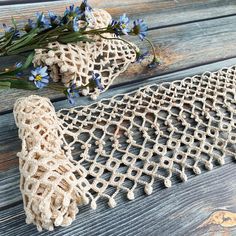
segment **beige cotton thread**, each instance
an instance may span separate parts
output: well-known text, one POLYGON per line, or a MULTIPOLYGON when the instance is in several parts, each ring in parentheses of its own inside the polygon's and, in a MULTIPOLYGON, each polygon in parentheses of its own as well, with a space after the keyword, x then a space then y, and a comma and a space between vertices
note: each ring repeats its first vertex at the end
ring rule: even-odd
MULTIPOLYGON (((105 92, 113 82, 116 77, 126 70, 131 63, 136 61, 136 50, 138 51, 137 46, 130 42, 127 43, 120 40, 113 34, 106 33, 102 35, 108 38, 117 38, 115 39, 104 39, 97 35, 92 36, 88 36, 96 42, 84 42, 61 44, 57 42, 49 43, 47 47, 49 49, 35 49, 34 66, 44 65, 48 66, 50 73, 50 77, 56 82, 61 81, 67 87, 71 85, 71 83, 75 83, 79 86, 86 86, 91 79, 94 71, 98 71, 101 76, 101 83, 105 92)), ((92 17, 94 20, 88 26, 87 30, 103 28, 108 26, 112 19, 109 13, 101 9, 95 9, 92 13, 92 17)), ((95 100, 101 92, 99 89, 91 90, 89 88, 85 88, 83 92, 84 95, 90 95, 95 100)))
POLYGON ((214 73, 209 72, 169 83, 148 85, 128 94, 118 95, 110 99, 105 99, 88 106, 65 109, 55 112, 54 108, 49 99, 36 96, 32 96, 20 99, 15 103, 14 112, 16 123, 19 128, 19 135, 22 141, 22 149, 19 155, 21 177, 20 186, 23 197, 27 223, 34 223, 40 231, 42 228, 53 230, 54 226, 66 226, 72 223, 78 211, 77 204, 90 204, 95 210, 97 199, 106 198, 110 207, 116 207, 116 196, 121 192, 126 193, 129 200, 134 199, 137 186, 143 186, 146 194, 152 194, 154 181, 162 181, 166 187, 171 187, 174 177, 186 182, 188 175, 200 174, 203 169, 212 170, 215 164, 223 165, 226 160, 235 159, 236 143, 236 66, 228 68, 224 68, 214 73))

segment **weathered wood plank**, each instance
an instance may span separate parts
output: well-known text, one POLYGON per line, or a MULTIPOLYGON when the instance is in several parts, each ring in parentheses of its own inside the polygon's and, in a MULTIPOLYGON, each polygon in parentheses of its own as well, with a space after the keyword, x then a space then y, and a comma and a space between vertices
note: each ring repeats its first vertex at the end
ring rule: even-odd
MULTIPOLYGON (((116 17, 126 12, 131 18, 142 18, 149 23, 149 27, 162 27, 174 24, 178 24, 191 21, 196 21, 211 18, 215 18, 233 14, 235 14, 236 6, 236 2, 229 0, 224 1, 218 0, 211 0, 207 1, 201 0, 191 0, 193 1, 183 0, 174 1, 170 0, 157 0, 153 1, 149 0, 128 0, 120 2, 119 0, 105 1, 89 0, 90 5, 97 8, 104 8, 110 12, 115 17, 116 17)), ((64 11, 65 7, 71 4, 80 4, 80 1, 76 0, 60 1, 44 1, 45 3, 33 3, 37 1, 42 2, 42 1, 34 0, 36 1, 29 1, 29 4, 20 4, 8 6, 0 6, 0 22, 10 22, 10 16, 14 16, 18 20, 26 19, 33 16, 35 12, 48 12, 48 10, 52 10, 61 14, 64 11)), ((13 0, 9 2, 16 2, 18 3, 27 2, 26 0, 15 1, 13 0)), ((1 0, 0 3, 6 4, 7 0, 1 0)))
MULTIPOLYGON (((147 0, 127 0, 121 3, 119 0, 107 1, 90 0, 89 4, 97 8, 106 8, 110 13, 116 17, 124 13, 125 12, 133 18, 141 17, 149 23, 150 27, 163 26, 204 19, 220 17, 227 15, 235 14, 236 6, 235 1, 229 0, 225 1, 217 0, 203 1, 205 0, 195 0, 191 1, 185 0, 174 1, 170 0, 157 0, 153 1, 147 0)), ((0 22, 10 22, 10 16, 14 16, 18 20, 26 19, 33 16, 35 12, 40 11, 46 12, 50 10, 60 13, 64 12, 65 7, 71 4, 80 4, 80 1, 76 0, 71 0, 67 1, 55 1, 47 2, 43 4, 39 3, 31 3, 37 1, 28 1, 30 4, 20 4, 9 6, 0 6, 0 22)), ((0 2, 5 4, 8 2, 4 0, 0 2)), ((20 0, 25 2, 25 0, 20 0)), ((21 1, 14 1, 17 2, 21 1)))
POLYGON ((46 2, 59 1, 61 0, 40 0, 42 1, 38 0, 0 0, 0 6, 5 5, 18 4, 29 3, 33 4, 31 3, 46 2))
MULTIPOLYGON (((236 235, 236 202, 235 163, 231 162, 222 167, 190 179, 189 182, 175 185, 170 189, 163 189, 162 184, 158 183, 154 186, 154 193, 150 196, 144 198, 142 187, 137 190, 137 198, 134 202, 130 202, 120 195, 118 199, 119 204, 117 208, 108 210, 107 205, 100 205, 96 213, 87 207, 82 207, 79 215, 71 227, 56 229, 51 235, 155 235, 236 235)), ((163 81, 179 79, 208 70, 212 71, 218 68, 235 64, 236 58, 218 63, 193 68, 188 70, 183 69, 194 66, 209 63, 209 61, 216 61, 235 56, 233 49, 235 48, 235 31, 233 24, 234 16, 207 22, 200 22, 166 28, 159 31, 151 32, 155 38, 156 42, 160 42, 158 51, 163 59, 163 65, 158 70, 150 72, 143 70, 137 65, 133 65, 115 84, 127 83, 126 86, 114 87, 100 97, 106 98, 119 93, 127 92, 144 85, 158 80, 163 81), (137 78, 136 84, 130 83, 137 78), (173 71, 179 71, 172 74, 167 74, 173 71), (165 74, 154 78, 149 77, 165 74)), ((37 233, 34 226, 25 224, 23 208, 19 187, 19 173, 16 167, 18 162, 15 154, 20 148, 20 142, 17 137, 17 133, 12 114, 0 115, 0 171, 4 171, 0 175, 0 235, 48 235, 49 233, 45 231, 41 234, 37 233)), ((192 17, 188 21, 219 17, 225 14, 235 14, 235 4, 230 1, 191 1, 194 5, 191 5, 192 17), (211 4, 211 13, 207 8, 207 4, 211 4), (233 12, 223 11, 229 7, 233 12), (199 10, 194 9, 199 2, 199 10), (225 4, 220 8, 215 7, 225 4), (198 18, 198 14, 203 18, 198 18)), ((155 1, 155 3, 167 5, 171 15, 178 19, 188 19, 180 13, 181 9, 189 9, 189 3, 180 0, 178 1, 155 1), (172 9, 175 4, 182 7, 172 9)), ((14 95, 19 96, 18 92, 9 92, 8 97, 4 98, 5 94, 0 95, 2 103, 10 100, 3 110, 12 105, 14 99, 9 99, 14 95)), ((68 106, 66 101, 54 102, 57 109, 68 106)), ((87 98, 81 98, 80 105, 92 103, 87 98)), ((164 8, 160 8, 166 16, 168 11, 164 8)), ((171 17, 170 24, 176 19, 171 17)), ((142 1, 131 1, 138 3, 142 1)), ((164 19, 165 22, 170 19, 164 19)))
MULTIPOLYGON (((157 30, 151 30, 149 33, 154 42, 157 46, 156 50, 162 61, 162 65, 153 70, 147 69, 146 65, 141 65, 137 63, 131 65, 127 71, 114 81, 114 84, 130 81, 144 80, 151 77, 185 69, 200 65, 235 57, 236 57, 235 46, 236 48, 236 34, 234 22, 236 21, 236 16, 235 16, 212 20, 165 28, 157 30)), ((1 93, 0 113, 1 112, 8 110, 12 108, 13 104, 17 98, 26 95, 32 94, 32 92, 16 90, 8 90, 1 93)), ((45 95, 51 98, 63 98, 62 95, 48 90, 37 91, 37 94, 45 95)), ((8 62, 3 59, 0 59, 0 64, 4 65, 8 62)))
POLYGON ((19 175, 19 171, 18 167, 16 168, 14 168, 6 172, 2 173, 0 173, 0 183, 1 181, 0 190, 1 201, 0 206, 0 210, 3 208, 7 208, 9 205, 14 204, 17 202, 22 201, 22 199, 19 187, 19 183, 20 179, 19 175))
MULTIPOLYGON (((153 195, 147 196, 143 195, 143 191, 140 187, 136 193, 137 198, 131 202, 126 200, 124 196, 119 195, 117 199, 119 203, 115 209, 109 209, 104 202, 99 201, 97 211, 92 211, 88 206, 80 207, 80 211, 75 222, 69 228, 58 228, 49 235, 99 235, 103 236, 108 235, 172 235, 210 235, 210 233, 218 235, 235 235, 236 231, 236 222, 234 218, 236 211, 236 203, 235 199, 236 191, 236 185, 235 180, 236 176, 235 167, 235 163, 231 163, 219 168, 214 169, 214 171, 203 173, 202 175, 192 178, 187 183, 180 183, 169 189, 163 189, 163 185, 155 184, 153 195), (214 221, 210 218, 212 214, 218 214, 220 219, 214 221), (226 222, 227 220, 231 223, 228 228, 226 222)), ((38 234, 34 225, 25 225, 24 218, 23 205, 21 203, 1 211, 0 224, 0 229, 1 235, 13 236, 14 235, 32 235, 48 235, 47 231, 38 234)))
MULTIPOLYGON (((21 144, 17 134, 17 130, 12 113, 11 113, 0 116, 0 172, 3 172, 12 168, 16 167, 18 164, 18 159, 15 154, 20 150, 21 144)), ((101 95, 99 99, 108 98, 117 94, 126 93, 134 90, 148 84, 156 83, 160 83, 166 81, 171 81, 175 80, 182 79, 188 76, 192 76, 196 74, 200 74, 206 71, 214 71, 219 69, 223 67, 231 66, 236 64, 236 58, 234 59, 227 60, 220 62, 206 65, 197 67, 190 69, 184 70, 166 75, 150 78, 144 81, 140 81, 136 83, 124 84, 124 86, 114 87, 105 93, 101 95)), ((78 105, 88 105, 94 102, 88 98, 82 96, 78 101, 78 105)), ((54 103, 56 109, 59 109, 69 107, 68 101, 60 101, 54 103)))

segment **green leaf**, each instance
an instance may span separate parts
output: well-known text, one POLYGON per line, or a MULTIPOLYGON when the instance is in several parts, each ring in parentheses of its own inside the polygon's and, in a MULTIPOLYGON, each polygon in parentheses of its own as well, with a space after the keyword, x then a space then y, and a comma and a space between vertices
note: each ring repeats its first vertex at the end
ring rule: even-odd
POLYGON ((24 78, 19 78, 21 79, 7 79, 3 81, 0 81, 0 89, 8 89, 12 88, 28 90, 36 90, 38 89, 33 83, 23 79, 24 78))
POLYGON ((0 81, 0 90, 3 89, 10 89, 11 85, 11 82, 7 81, 0 81))
POLYGON ((30 45, 22 47, 18 49, 12 50, 14 51, 7 52, 7 55, 17 55, 19 54, 28 52, 28 53, 33 51, 34 49, 39 48, 41 48, 36 44, 32 45, 30 45))
POLYGON ((15 29, 17 29, 17 25, 15 19, 13 17, 11 18, 12 24, 13 24, 15 29))
POLYGON ((7 71, 4 71, 0 72, 0 80, 1 78, 1 77, 5 79, 7 77, 15 77, 17 74, 18 73, 28 68, 31 64, 34 57, 34 54, 36 53, 32 52, 27 58, 25 62, 22 66, 22 67, 7 71))
MULTIPOLYGON (((5 41, 3 45, 1 45, 0 50, 3 51, 8 45, 9 44, 12 42, 13 36, 13 32, 11 36, 9 39, 7 39, 6 43, 5 41)), ((4 53, 5 53, 5 52, 4 51, 4 53)))
POLYGON ((20 39, 15 41, 12 45, 6 48, 7 52, 11 52, 14 51, 14 50, 26 45, 30 44, 30 41, 36 36, 38 32, 37 33, 38 29, 36 28, 29 33, 25 35, 20 39))
POLYGON ((11 84, 10 88, 22 89, 29 90, 37 90, 38 88, 31 82, 29 82, 25 80, 19 79, 15 80, 8 80, 11 84))
POLYGON ((36 52, 34 52, 30 53, 30 54, 27 58, 25 62, 21 68, 19 69, 23 70, 28 68, 32 63, 35 53, 36 52))

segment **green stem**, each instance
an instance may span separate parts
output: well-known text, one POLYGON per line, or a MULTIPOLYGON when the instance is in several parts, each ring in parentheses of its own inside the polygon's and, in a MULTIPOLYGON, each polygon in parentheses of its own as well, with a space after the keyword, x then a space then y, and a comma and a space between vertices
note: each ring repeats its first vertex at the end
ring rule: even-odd
POLYGON ((63 32, 63 30, 67 29, 68 26, 66 24, 65 26, 57 27, 43 34, 38 34, 36 37, 37 40, 38 38, 39 42, 40 42, 44 40, 49 36, 56 36, 60 35, 61 32, 63 32))
POLYGON ((14 76, 12 75, 13 76, 7 75, 0 75, 0 80, 6 80, 7 78, 12 79, 18 80, 17 79, 15 75, 14 76))
POLYGON ((87 34, 100 33, 108 33, 107 28, 108 27, 103 27, 105 28, 101 28, 92 30, 85 31, 81 33, 83 34, 87 34))
POLYGON ((153 44, 150 39, 146 38, 144 38, 150 45, 152 49, 154 57, 154 60, 157 59, 157 58, 154 45, 153 44))
POLYGON ((33 45, 29 46, 27 46, 19 48, 9 52, 7 52, 7 55, 16 55, 22 53, 31 51, 37 48, 39 48, 39 46, 33 45))
POLYGON ((35 31, 36 32, 32 32, 28 37, 24 37, 24 36, 20 39, 8 47, 6 49, 6 54, 9 54, 7 53, 15 50, 23 46, 30 45, 31 42, 35 36, 36 34, 37 36, 37 32, 35 31))
POLYGON ((0 48, 0 51, 4 50, 12 41, 13 39, 13 35, 8 39, 7 40, 0 48))
POLYGON ((50 85, 49 83, 47 87, 54 90, 61 92, 63 92, 65 88, 66 87, 58 85, 55 83, 51 83, 50 85))

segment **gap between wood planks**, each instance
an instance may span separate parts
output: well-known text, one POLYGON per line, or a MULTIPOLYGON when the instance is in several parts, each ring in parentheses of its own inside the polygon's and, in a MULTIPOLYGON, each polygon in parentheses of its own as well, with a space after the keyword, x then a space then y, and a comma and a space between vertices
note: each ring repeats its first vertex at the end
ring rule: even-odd
MULTIPOLYGON (((175 74, 182 72, 190 71, 189 72, 189 74, 183 73, 187 75, 184 76, 190 76, 195 74, 191 72, 191 70, 196 71, 196 73, 200 74, 206 71, 214 72, 214 71, 223 68, 221 67, 226 67, 236 65, 236 54, 235 56, 227 58, 223 60, 214 60, 204 63, 200 64, 200 63, 193 66, 191 66, 183 68, 169 72, 164 72, 159 74, 158 77, 152 76, 148 76, 144 79, 138 79, 126 82, 122 82, 118 84, 111 85, 109 89, 110 91, 114 90, 118 88, 124 89, 126 85, 133 85, 141 83, 144 81, 148 84, 148 80, 155 78, 155 80, 162 82, 164 82, 163 77, 162 79, 163 75, 167 81, 172 81, 172 79, 168 80, 167 76, 171 77, 175 77, 175 74)), ((66 100, 65 96, 58 96, 60 97, 50 99, 52 103, 56 103, 58 102, 65 101, 66 100)), ((9 110, 0 111, 0 116, 8 114, 13 112, 13 109, 7 109, 9 110)), ((103 95, 100 95, 99 100, 102 99, 103 95)), ((67 106, 65 107, 68 107, 68 103, 67 106)))
POLYGON ((175 24, 167 24, 162 26, 150 27, 149 30, 163 29, 164 28, 173 27, 180 26, 188 24, 196 23, 205 21, 209 21, 213 20, 220 19, 228 17, 236 16, 236 14, 225 14, 227 15, 215 16, 217 17, 212 17, 201 19, 189 21, 180 22, 175 24))

